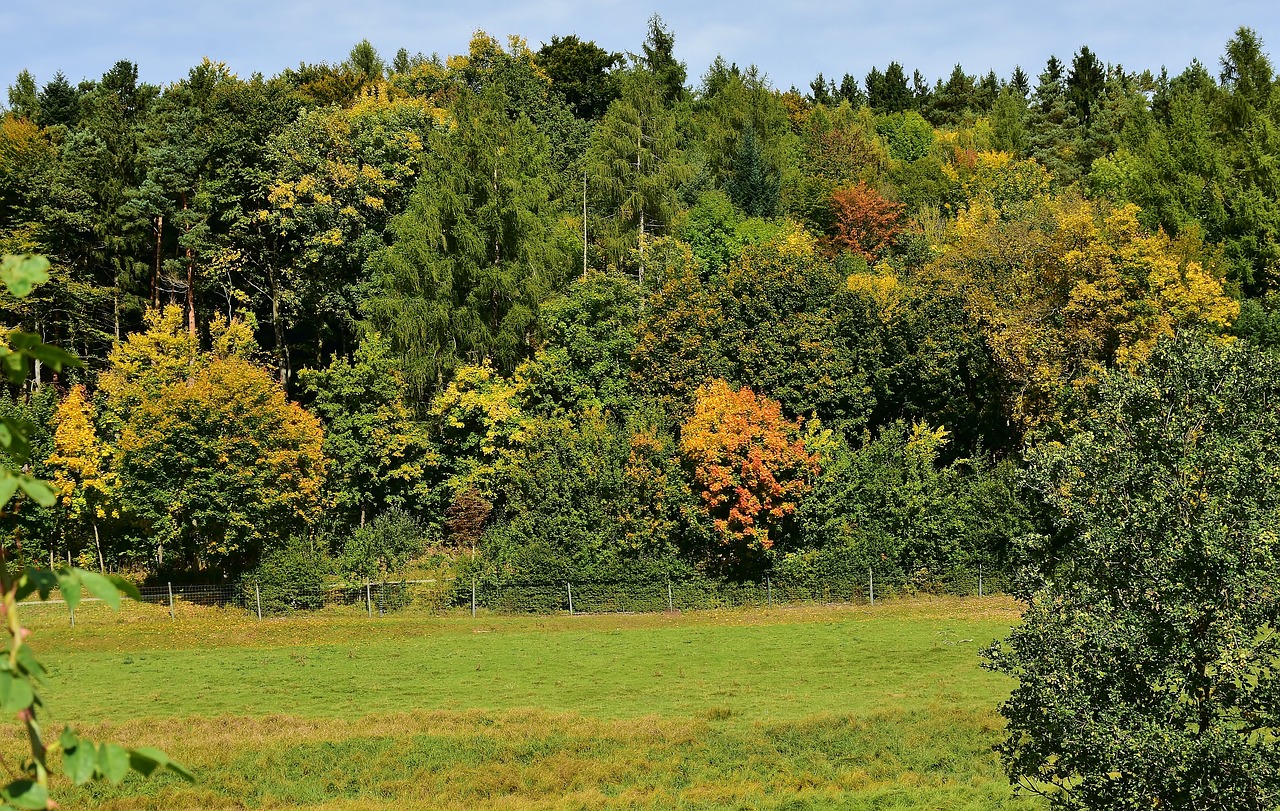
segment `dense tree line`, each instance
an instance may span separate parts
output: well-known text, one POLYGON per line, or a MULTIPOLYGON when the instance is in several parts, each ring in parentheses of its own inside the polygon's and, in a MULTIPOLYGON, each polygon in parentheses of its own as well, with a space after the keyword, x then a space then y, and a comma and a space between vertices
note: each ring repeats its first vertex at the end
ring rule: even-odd
POLYGON ((281 553, 333 559, 361 578, 403 564, 416 532, 483 574, 537 578, 659 572, 749 577, 773 568, 800 577, 883 567, 923 578, 952 565, 1008 563, 1017 539, 1044 522, 1046 506, 1017 483, 1027 449, 1071 438, 1094 414, 1101 380, 1142 371, 1154 351, 1175 336, 1280 346, 1280 83, 1257 35, 1243 27, 1227 45, 1217 74, 1197 62, 1177 74, 1127 71, 1083 47, 1066 63, 1052 56, 1034 83, 1020 67, 1008 78, 954 71, 936 83, 898 64, 782 92, 758 69, 715 61, 695 85, 675 53, 675 35, 655 16, 638 54, 617 54, 570 35, 537 48, 476 33, 465 53, 444 59, 401 51, 388 63, 365 41, 342 64, 310 64, 245 79, 209 59, 164 88, 139 82, 135 65, 123 60, 97 80, 15 78, 0 126, 0 249, 48 256, 53 278, 27 299, 0 299, 5 322, 75 351, 87 364, 69 375, 38 368, 30 386, 6 393, 5 413, 31 423, 36 472, 57 483, 62 509, 23 503, 4 517, 8 534, 33 556, 77 558, 92 566, 232 579, 281 553))

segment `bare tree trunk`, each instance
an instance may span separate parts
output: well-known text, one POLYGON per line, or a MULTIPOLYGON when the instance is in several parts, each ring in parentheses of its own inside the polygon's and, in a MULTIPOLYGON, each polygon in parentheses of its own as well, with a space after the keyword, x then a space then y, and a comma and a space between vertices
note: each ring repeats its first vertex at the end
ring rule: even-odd
POLYGON ((194 260, 191 249, 187 248, 187 292, 188 330, 190 335, 194 338, 197 334, 196 319, 194 297, 194 260))
POLYGON ((164 216, 161 214, 156 216, 155 232, 156 238, 154 263, 151 284, 151 304, 154 308, 158 308, 160 303, 160 292, 159 283, 162 259, 162 240, 164 216))
MULTIPOLYGON (((186 295, 188 330, 191 337, 196 337, 197 333, 194 293, 194 253, 189 244, 185 249, 185 255, 187 266, 187 286, 186 295)), ((183 193, 181 197, 184 212, 189 209, 188 197, 183 193)), ((190 233, 190 227, 186 226, 186 233, 190 233)))
POLYGON ((105 574, 105 567, 99 532, 99 527, 97 521, 92 521, 94 533, 100 572, 105 574))
MULTIPOLYGON (((32 380, 32 386, 34 390, 39 390, 41 385, 42 369, 43 363, 37 358, 33 359, 34 372, 32 380)), ((46 337, 38 321, 35 326, 35 330, 41 337, 42 342, 46 337)))
POLYGON ((640 213, 639 254, 639 270, 638 274, 639 296, 640 308, 643 309, 645 294, 644 286, 645 266, 644 241, 645 231, 645 219, 644 210, 642 206, 640 213))
POLYGON ((286 386, 289 374, 289 365, 283 328, 280 312, 280 301, 274 264, 269 262, 267 266, 267 273, 272 312, 272 322, 278 370, 279 381, 282 386, 286 386))

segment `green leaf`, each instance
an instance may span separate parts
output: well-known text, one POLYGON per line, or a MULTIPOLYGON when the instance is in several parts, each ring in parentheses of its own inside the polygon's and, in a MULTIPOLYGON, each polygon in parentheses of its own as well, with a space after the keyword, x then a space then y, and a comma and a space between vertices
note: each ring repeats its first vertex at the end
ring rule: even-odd
POLYGON ((80 601, 82 596, 81 581, 76 570, 60 570, 56 576, 59 589, 68 608, 69 612, 74 612, 80 601))
POLYGON ((25 492, 27 496, 41 506, 46 507, 53 507, 57 500, 56 495, 52 488, 42 480, 28 475, 24 475, 19 478, 18 485, 25 492))
POLYGON ((130 754, 124 747, 113 743, 103 743, 98 746, 98 767, 103 776, 113 784, 119 784, 126 776, 130 767, 130 754))
POLYGON ((0 279, 6 286, 11 294, 20 299, 29 295, 34 286, 48 280, 49 261, 45 257, 29 254, 5 255, 0 259, 0 279))
POLYGON ((81 785, 93 779, 98 766, 97 749, 93 743, 79 738, 67 727, 63 732, 61 739, 64 754, 63 759, 63 773, 72 780, 74 785, 81 785), (72 743, 71 747, 66 746, 68 742, 72 743))
POLYGON ((10 501, 17 491, 19 484, 19 474, 17 474, 9 468, 4 466, 0 466, 0 507, 2 507, 10 501))
POLYGON ((147 777, 161 769, 167 769, 189 782, 196 782, 195 777, 187 768, 171 760, 162 750, 151 747, 140 747, 129 750, 130 764, 132 769, 147 777))
POLYGON ((77 366, 81 365, 80 360, 72 354, 58 347, 46 344, 35 334, 15 331, 9 334, 8 339, 12 348, 28 357, 36 359, 61 371, 64 367, 77 366))
POLYGON ((20 580, 15 599, 20 601, 37 592, 42 600, 47 600, 52 589, 58 586, 58 580, 53 570, 27 566, 24 575, 20 580))
POLYGON ((35 657, 34 653, 28 645, 22 645, 18 650, 18 663, 22 672, 27 676, 33 678, 41 684, 46 684, 45 673, 45 669, 35 657))
POLYGON ((123 594, 137 601, 141 601, 142 599, 140 592, 136 586, 129 581, 118 575, 107 575, 107 579, 123 594))
POLYGON ((25 380, 28 372, 27 361, 23 355, 9 351, 7 350, 0 355, 0 365, 3 365, 6 374, 13 385, 21 385, 25 380))
POLYGON ((31 780, 15 780, 0 790, 0 795, 15 807, 19 809, 47 809, 49 798, 45 787, 31 780))
POLYGON ((8 670, 0 670, 0 711, 10 715, 30 707, 35 698, 33 689, 26 679, 8 670))
POLYGON ((11 416, 0 417, 0 446, 6 450, 14 463, 20 465, 28 459, 30 448, 29 437, 35 432, 35 427, 28 422, 11 416))
POLYGON ((85 589, 92 595, 106 603, 114 610, 119 610, 121 603, 120 592, 112 581, 101 574, 81 569, 71 570, 78 576, 85 589))

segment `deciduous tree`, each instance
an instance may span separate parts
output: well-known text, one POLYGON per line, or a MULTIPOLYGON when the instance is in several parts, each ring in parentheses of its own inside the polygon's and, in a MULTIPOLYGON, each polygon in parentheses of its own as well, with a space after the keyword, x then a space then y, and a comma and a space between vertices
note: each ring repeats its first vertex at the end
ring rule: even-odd
POLYGON ((735 390, 722 380, 713 381, 697 391, 693 414, 681 428, 680 450, 693 468, 695 482, 707 513, 712 517, 719 537, 719 548, 709 551, 713 563, 730 569, 751 564, 757 556, 772 549, 786 520, 794 513, 818 469, 817 457, 807 451, 800 435, 800 424, 782 416, 780 404, 745 387, 735 390))

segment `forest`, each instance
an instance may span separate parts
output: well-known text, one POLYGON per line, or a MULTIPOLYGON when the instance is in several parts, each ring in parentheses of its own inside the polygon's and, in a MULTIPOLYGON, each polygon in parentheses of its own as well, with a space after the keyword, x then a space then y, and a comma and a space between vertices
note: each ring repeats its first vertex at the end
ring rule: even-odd
POLYGON ((477 32, 460 55, 380 54, 365 40, 340 64, 312 63, 245 78, 208 58, 165 87, 139 82, 136 64, 121 60, 96 81, 18 74, 0 122, 0 253, 47 256, 51 279, 23 299, 0 293, 3 324, 74 352, 84 365, 61 373, 37 365, 30 383, 2 394, 0 413, 31 435, 30 473, 50 481, 60 502, 50 509, 20 498, 1 516, 6 543, 31 558, 151 578, 222 583, 281 570, 302 578, 387 576, 429 551, 463 574, 513 579, 837 577, 873 567, 923 581, 953 566, 1013 567, 1022 537, 1053 532, 1046 516, 1060 485, 1038 488, 1026 465, 1080 434, 1120 376, 1138 379, 1167 354, 1246 365, 1280 346, 1280 80, 1256 32, 1241 27, 1214 66, 1129 70, 1084 47, 1037 73, 924 75, 898 63, 782 91, 761 68, 715 61, 696 79, 675 55, 675 34, 655 15, 637 53, 612 53, 572 34, 539 45, 477 32))

